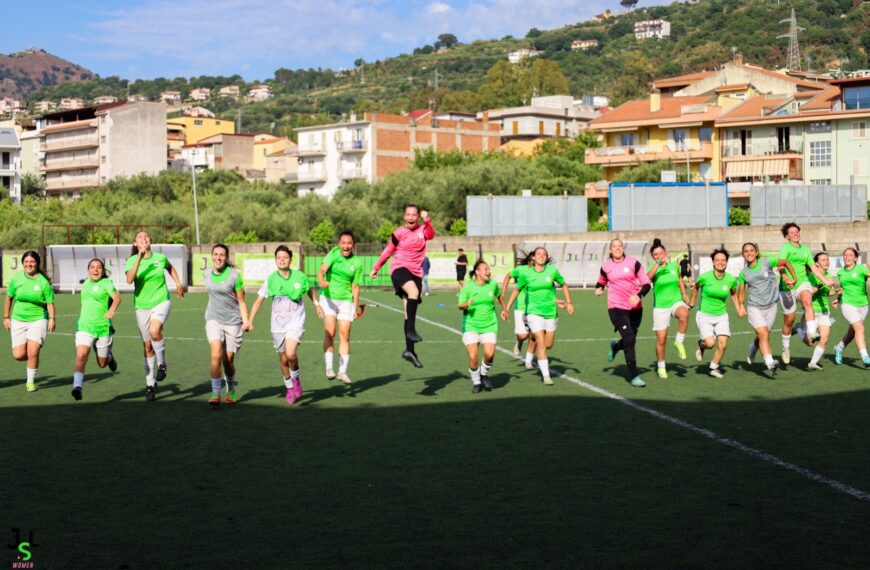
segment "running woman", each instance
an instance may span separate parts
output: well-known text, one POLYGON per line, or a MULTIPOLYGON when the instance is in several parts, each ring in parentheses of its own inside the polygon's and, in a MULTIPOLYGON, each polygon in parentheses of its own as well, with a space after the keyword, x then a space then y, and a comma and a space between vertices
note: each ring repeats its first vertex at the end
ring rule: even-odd
POLYGON ((695 319, 700 333, 696 355, 697 361, 703 361, 704 350, 716 348, 709 366, 709 375, 716 378, 724 378, 720 365, 725 352, 730 331, 730 324, 725 301, 730 296, 741 318, 746 313, 737 296, 737 279, 725 271, 730 254, 724 249, 714 249, 711 255, 713 269, 699 276, 694 285, 691 299, 689 305, 693 307, 699 291, 701 292, 701 303, 695 319))
POLYGON ((391 278, 397 296, 403 299, 405 318, 404 328, 406 344, 406 350, 401 354, 403 358, 418 368, 423 368, 413 345, 423 340, 416 331, 416 315, 418 306, 421 301, 422 274, 422 263, 426 255, 426 241, 435 238, 435 231, 427 211, 421 211, 417 205, 407 205, 404 210, 404 219, 405 225, 394 231, 386 247, 373 267, 370 277, 375 278, 383 264, 393 255, 390 265, 391 278))
POLYGON ((742 255, 745 261, 745 265, 738 278, 738 301, 756 334, 748 349, 747 362, 751 366, 757 352, 761 352, 765 365, 771 376, 775 376, 778 369, 778 362, 774 360, 770 343, 770 334, 777 316, 777 301, 779 297, 777 276, 778 268, 783 267, 788 271, 782 274, 786 286, 793 286, 793 280, 790 276, 795 273, 794 268, 787 259, 778 259, 775 267, 767 257, 759 257, 757 244, 745 243, 742 247, 742 255))
POLYGON ((251 309, 248 321, 244 326, 245 331, 253 331, 253 321, 263 302, 267 298, 271 299, 271 331, 274 347, 279 356, 279 363, 286 391, 285 400, 291 405, 303 396, 298 360, 297 349, 303 337, 306 313, 303 298, 306 294, 315 305, 318 317, 323 318, 322 309, 316 304, 313 290, 309 289, 309 283, 304 271, 291 269, 292 251, 285 245, 279 245, 275 251, 276 269, 263 284, 251 309))
POLYGON ((849 324, 849 327, 839 343, 835 346, 835 364, 842 364, 843 352, 850 342, 854 339, 865 367, 870 367, 870 357, 867 350, 864 331, 864 322, 868 313, 868 297, 866 287, 866 281, 870 272, 867 265, 858 263, 858 251, 850 247, 843 251, 843 266, 838 273, 842 294, 840 302, 842 314, 849 324))
POLYGON ((667 335, 671 318, 676 318, 678 322, 674 345, 681 360, 687 359, 684 344, 685 337, 688 326, 688 298, 684 282, 681 278, 679 265, 670 260, 666 248, 657 237, 653 242, 650 252, 655 262, 647 267, 647 274, 653 285, 654 300, 653 319, 653 330, 656 336, 657 376, 662 379, 668 379, 665 358, 667 335))
POLYGON ((54 294, 51 284, 40 269, 41 260, 38 252, 30 250, 23 253, 21 260, 23 271, 14 275, 10 280, 4 305, 3 327, 11 333, 13 358, 18 361, 27 361, 26 378, 26 391, 31 392, 37 390, 35 381, 38 370, 40 352, 48 332, 55 331, 55 317, 54 294))
POLYGON ((351 380, 348 374, 351 326, 359 311, 360 284, 362 280, 362 261, 354 255, 355 238, 353 232, 345 230, 340 234, 338 245, 331 250, 324 259, 317 276, 321 291, 318 302, 323 314, 324 328, 324 338, 323 345, 327 379, 332 380, 336 378, 346 385, 351 385, 351 380), (334 370, 334 349, 336 330, 339 338, 339 370, 337 376, 334 370))
MULTIPOLYGON (((528 348, 524 357, 525 368, 530 370, 534 368, 533 361, 536 350, 534 337, 530 333, 526 319, 526 295, 518 295, 513 309, 514 323, 514 331, 517 339, 513 351, 514 357, 520 357, 523 343, 529 339, 528 348)), ((520 274, 530 269, 534 264, 534 250, 518 260, 515 268, 505 276, 502 286, 502 303, 504 301, 511 279, 518 283, 520 274)))
POLYGON ((502 308, 501 314, 504 319, 507 315, 507 309, 501 297, 501 291, 498 284, 491 280, 491 267, 482 259, 477 259, 470 273, 471 280, 466 281, 459 295, 458 308, 463 312, 462 331, 462 339, 467 349, 469 361, 469 372, 471 376, 473 393, 479 393, 483 387, 487 392, 493 389, 488 373, 492 367, 497 339, 498 321, 495 305, 499 304, 502 308), (479 344, 483 350, 483 362, 479 362, 479 344))
POLYGON ((164 254, 151 251, 151 236, 146 232, 141 230, 135 237, 131 255, 125 262, 126 282, 134 285, 134 304, 137 322, 144 347, 144 356, 146 387, 145 401, 155 401, 157 389, 156 383, 165 379, 167 372, 163 329, 171 309, 171 303, 165 277, 165 271, 169 273, 176 286, 176 293, 180 298, 184 298, 184 286, 175 269, 164 254))
POLYGON ((101 259, 95 258, 90 261, 87 268, 88 277, 81 288, 81 311, 76 326, 75 342, 76 348, 76 358, 73 376, 73 388, 71 394, 76 401, 82 400, 82 393, 85 369, 92 347, 96 350, 98 368, 108 367, 113 372, 117 370, 117 365, 112 352, 113 329, 112 320, 121 302, 121 298, 112 281, 106 274, 104 263, 101 259))
POLYGON ((221 391, 224 378, 226 382, 226 391, 225 400, 227 405, 234 405, 238 400, 235 388, 235 380, 236 368, 233 359, 241 348, 243 337, 243 325, 248 319, 248 314, 243 281, 240 272, 229 264, 229 250, 227 246, 219 243, 212 247, 212 268, 204 271, 203 276, 208 295, 208 302, 205 313, 205 329, 210 348, 210 378, 212 393, 208 404, 212 406, 219 406, 221 402, 221 391))
POLYGON ((801 245, 801 231, 799 226, 793 222, 782 225, 781 232, 786 241, 783 245, 778 255, 779 259, 789 260, 793 267, 795 272, 791 277, 795 283, 790 287, 784 279, 780 284, 780 298, 783 310, 782 345, 782 362, 788 365, 790 361, 790 342, 792 331, 796 318, 796 311, 798 303, 802 305, 806 318, 807 334, 812 344, 819 340, 818 326, 812 305, 812 292, 813 288, 808 279, 808 274, 812 272, 823 283, 829 287, 833 285, 833 280, 829 277, 823 277, 818 268, 814 263, 812 253, 808 247, 801 245))
POLYGON ((526 318, 529 329, 535 340, 538 366, 542 376, 542 382, 546 385, 553 385, 549 370, 549 364, 547 351, 553 347, 558 320, 558 310, 561 306, 554 287, 561 286, 565 299, 564 305, 571 316, 575 313, 567 284, 556 266, 551 264, 547 249, 540 247, 534 250, 533 266, 519 275, 517 286, 507 303, 503 303, 502 319, 507 320, 507 307, 512 305, 518 296, 522 294, 526 296, 526 318))
POLYGON ((608 355, 608 362, 613 362, 617 353, 623 351, 629 374, 628 380, 633 387, 645 387, 646 383, 641 379, 637 368, 636 345, 636 336, 642 320, 643 309, 642 298, 652 289, 649 277, 638 260, 625 254, 623 241, 614 238, 610 243, 609 257, 602 265, 594 294, 601 296, 607 286, 608 313, 615 330, 621 337, 619 341, 611 340, 608 355))
MULTIPOLYGON (((809 279, 814 288, 813 295, 813 306, 819 329, 820 338, 814 349, 813 354, 807 368, 811 370, 822 370, 823 368, 820 362, 825 350, 833 322, 830 315, 830 308, 837 308, 839 304, 838 299, 829 299, 832 295, 836 293, 832 287, 828 287, 817 278, 814 273, 810 273, 809 279)), ((830 265, 829 256, 824 252, 819 252, 814 256, 814 261, 824 275, 827 276, 830 265)), ((810 340, 806 334, 806 315, 804 315, 797 328, 798 334, 807 346, 811 346, 810 340)))

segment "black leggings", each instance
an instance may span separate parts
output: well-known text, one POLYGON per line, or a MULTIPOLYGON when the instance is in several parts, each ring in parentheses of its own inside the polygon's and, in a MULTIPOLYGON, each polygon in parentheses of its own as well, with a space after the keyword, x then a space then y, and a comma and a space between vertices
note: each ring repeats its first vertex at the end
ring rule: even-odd
POLYGON ((642 320, 643 309, 640 308, 630 310, 613 308, 608 309, 610 319, 621 338, 617 345, 617 350, 623 350, 630 377, 632 379, 638 376, 635 347, 636 345, 636 336, 642 320))

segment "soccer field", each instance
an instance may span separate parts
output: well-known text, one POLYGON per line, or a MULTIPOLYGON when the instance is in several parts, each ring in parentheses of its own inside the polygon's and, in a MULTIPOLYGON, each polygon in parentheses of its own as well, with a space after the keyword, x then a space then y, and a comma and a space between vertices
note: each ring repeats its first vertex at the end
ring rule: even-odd
MULTIPOLYGON (((48 337, 34 394, 24 391, 24 363, 13 362, 4 331, 0 380, 0 427, 4 435, 0 480, 0 518, 12 544, 11 528, 33 531, 33 568, 550 567, 734 568, 739 567, 863 567, 870 558, 870 463, 865 425, 870 407, 870 375, 850 345, 844 366, 832 363, 833 346, 845 328, 839 311, 822 372, 805 371, 812 350, 793 338, 791 363, 773 381, 744 363, 750 326, 733 316, 725 379, 708 378, 705 363, 678 360, 669 340, 669 380, 657 379, 649 307, 640 334, 638 359, 648 386, 641 390, 627 385, 621 353, 613 365, 606 362, 607 341, 613 336, 604 301, 583 290, 574 292, 577 314, 563 313, 550 359, 556 384, 549 388, 508 354, 498 352, 492 374, 495 390, 472 395, 454 292, 433 293, 419 308, 422 370, 402 361, 401 301, 385 291, 363 291, 369 308, 353 326, 349 389, 323 376, 322 327, 310 305, 300 358, 304 397, 292 407, 286 404, 265 307, 238 356, 239 404, 209 408, 208 353, 203 317, 206 295, 175 299, 166 329, 168 372, 154 403, 145 403, 142 355, 130 296, 125 296, 116 323, 117 374, 89 364, 81 403, 70 396, 78 296, 62 295, 57 299, 58 331, 48 337)), ((512 322, 502 323, 499 346, 509 352, 513 344, 512 322)), ((693 347, 698 335, 693 314, 686 346, 693 347)), ((10 547, 0 558, 0 565, 12 564, 17 553, 10 547)), ((774 353, 779 353, 779 334, 773 334, 774 353)))

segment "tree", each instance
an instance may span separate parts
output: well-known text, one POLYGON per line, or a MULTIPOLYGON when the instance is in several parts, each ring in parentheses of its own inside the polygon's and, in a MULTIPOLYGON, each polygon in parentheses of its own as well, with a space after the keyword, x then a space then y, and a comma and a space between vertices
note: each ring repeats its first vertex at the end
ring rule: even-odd
POLYGON ((37 175, 30 173, 28 173, 21 177, 21 197, 30 196, 42 197, 44 195, 45 187, 44 181, 37 175))
POLYGON ((308 236, 311 243, 323 246, 327 246, 335 241, 336 237, 336 229, 331 220, 326 219, 322 221, 309 232, 308 236))
POLYGON ((453 47, 459 44, 457 37, 453 34, 448 33, 444 33, 439 35, 437 40, 434 44, 434 48, 437 49, 444 48, 448 49, 453 47))
POLYGON ((514 65, 505 60, 498 60, 487 72, 485 81, 478 91, 485 106, 491 108, 521 105, 523 100, 522 86, 520 74, 514 65))
POLYGON ((543 33, 542 31, 534 27, 530 29, 526 35, 526 38, 536 38, 542 35, 543 33))
POLYGON ((620 0, 620 5, 630 10, 634 8, 637 4, 639 0, 620 0))
POLYGON ((550 95, 569 94, 569 88, 567 79, 559 66, 556 62, 550 60, 536 59, 525 71, 523 75, 523 92, 524 98, 528 100, 533 96, 541 96, 550 95))

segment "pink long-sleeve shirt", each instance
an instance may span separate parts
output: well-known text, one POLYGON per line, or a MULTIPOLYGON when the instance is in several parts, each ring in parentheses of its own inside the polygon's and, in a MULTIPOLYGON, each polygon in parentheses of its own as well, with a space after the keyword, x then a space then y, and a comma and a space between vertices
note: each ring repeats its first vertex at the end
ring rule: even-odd
POLYGON ((641 307, 642 303, 633 306, 629 301, 630 296, 640 295, 641 289, 645 284, 650 287, 651 283, 646 272, 641 265, 635 258, 626 256, 618 262, 611 259, 605 260, 601 268, 597 285, 608 287, 607 297, 608 307, 629 310, 641 307))
POLYGON ((378 271, 391 256, 390 267, 391 273, 400 268, 407 268, 413 275, 423 277, 422 263, 426 255, 426 241, 433 239, 435 235, 435 231, 430 219, 422 225, 418 224, 413 230, 403 226, 394 231, 389 242, 374 266, 373 270, 378 271))

